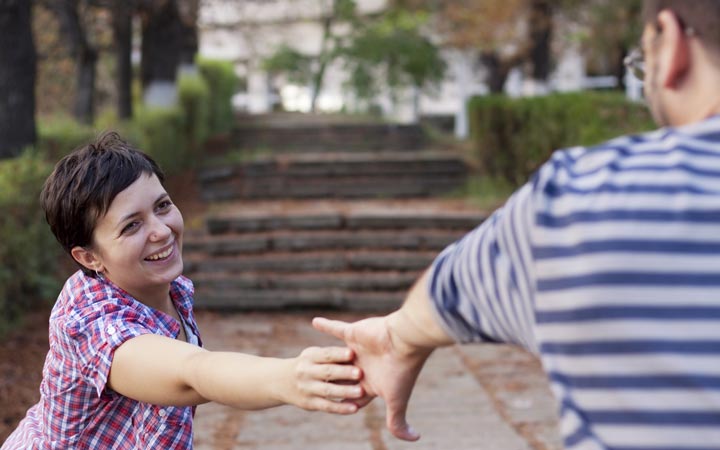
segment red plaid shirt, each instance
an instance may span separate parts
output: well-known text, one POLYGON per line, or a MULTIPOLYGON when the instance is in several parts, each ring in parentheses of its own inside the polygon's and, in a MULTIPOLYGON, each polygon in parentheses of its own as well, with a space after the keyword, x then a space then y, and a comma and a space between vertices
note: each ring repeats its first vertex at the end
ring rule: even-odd
MULTIPOLYGON (((44 365, 40 401, 27 412, 26 416, 2 446, 2 450, 23 449, 192 449, 192 421, 194 407, 165 407, 139 402, 118 394, 106 386, 114 350, 131 338, 146 334, 154 334, 176 338, 180 330, 178 322, 169 316, 137 301, 126 292, 107 280, 99 280, 85 275, 79 271, 68 279, 51 313, 49 331, 50 348, 44 365)), ((200 345, 199 334, 192 309, 193 285, 189 279, 181 276, 170 284, 171 297, 188 330, 188 339, 200 345)))

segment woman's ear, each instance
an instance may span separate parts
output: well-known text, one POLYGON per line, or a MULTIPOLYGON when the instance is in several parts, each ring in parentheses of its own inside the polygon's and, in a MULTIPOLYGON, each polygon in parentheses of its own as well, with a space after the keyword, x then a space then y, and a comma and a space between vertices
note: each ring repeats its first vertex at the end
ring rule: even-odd
POLYGON ((98 258, 93 251, 83 247, 77 246, 72 249, 70 253, 74 260, 84 267, 90 270, 97 272, 102 272, 104 268, 101 262, 98 258))

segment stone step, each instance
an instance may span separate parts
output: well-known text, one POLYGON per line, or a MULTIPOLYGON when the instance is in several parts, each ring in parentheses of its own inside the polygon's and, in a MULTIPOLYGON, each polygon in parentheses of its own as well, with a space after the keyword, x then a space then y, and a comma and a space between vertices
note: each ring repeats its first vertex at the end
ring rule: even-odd
POLYGON ((467 166, 463 159, 455 155, 437 152, 425 152, 415 155, 389 153, 383 154, 370 153, 354 154, 332 154, 328 155, 306 154, 285 157, 279 156, 261 157, 253 161, 226 166, 206 168, 199 173, 198 180, 202 183, 210 183, 239 177, 248 179, 282 176, 299 179, 303 178, 332 177, 371 175, 376 177, 382 175, 392 176, 400 174, 404 175, 415 174, 423 175, 442 174, 466 174, 467 166))
POLYGON ((267 148, 280 152, 321 151, 359 151, 391 149, 403 151, 410 151, 424 147, 428 143, 428 139, 420 125, 372 123, 295 123, 290 120, 283 123, 247 124, 239 123, 232 132, 232 140, 237 147, 250 149, 267 148))
POLYGON ((205 169, 199 176, 202 197, 208 201, 218 201, 236 198, 338 198, 389 197, 424 197, 438 195, 463 187, 469 170, 466 164, 459 156, 435 153, 413 155, 399 154, 375 154, 349 155, 345 154, 319 155, 315 154, 286 157, 276 156, 236 165, 205 169))
POLYGON ((254 214, 233 212, 231 207, 228 213, 210 215, 205 222, 209 234, 259 232, 281 230, 337 230, 346 229, 355 231, 366 230, 449 230, 469 231, 474 228, 487 217, 486 213, 463 211, 406 211, 401 208, 387 208, 374 210, 309 212, 305 214, 301 212, 285 214, 280 213, 254 214))
POLYGON ((195 237, 189 236, 185 239, 183 247, 186 253, 202 253, 215 256, 270 252, 271 251, 305 251, 335 249, 377 249, 400 250, 440 250, 461 237, 464 232, 457 230, 439 230, 429 229, 420 231, 380 230, 376 231, 360 230, 306 231, 280 231, 241 233, 195 237))
POLYGON ((213 273, 197 274, 192 279, 197 289, 220 291, 257 290, 297 290, 301 291, 320 290, 381 291, 406 291, 420 275, 421 271, 410 271, 404 272, 388 271, 386 272, 318 272, 301 274, 291 273, 243 273, 230 275, 213 273))
POLYGON ((336 272, 357 271, 415 271, 423 269, 429 265, 438 253, 434 251, 385 251, 381 252, 363 251, 317 251, 315 252, 276 252, 258 255, 200 257, 196 255, 189 255, 184 258, 185 264, 185 271, 192 279, 196 274, 209 273, 268 272, 297 273, 332 271, 336 272))
POLYGON ((457 178, 431 179, 374 179, 351 179, 335 181, 331 180, 318 180, 310 183, 294 182, 290 180, 280 180, 274 183, 237 183, 218 185, 204 188, 201 195, 204 201, 223 201, 239 199, 278 199, 289 198, 300 199, 323 198, 346 198, 350 199, 365 198, 405 198, 441 196, 461 189, 465 184, 457 178))
POLYGON ((366 311, 389 310, 396 309, 403 301, 406 293, 401 291, 355 292, 340 290, 270 290, 266 289, 246 290, 230 290, 198 289, 195 294, 195 304, 197 308, 231 310, 271 310, 303 307, 322 308, 336 308, 346 310, 366 311))

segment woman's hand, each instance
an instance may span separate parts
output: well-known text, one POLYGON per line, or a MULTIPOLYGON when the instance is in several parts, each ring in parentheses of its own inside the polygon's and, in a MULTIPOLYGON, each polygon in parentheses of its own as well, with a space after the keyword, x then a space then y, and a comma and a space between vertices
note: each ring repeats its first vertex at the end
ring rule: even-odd
POLYGON ((287 360, 288 364, 286 381, 284 385, 285 392, 280 395, 284 402, 295 405, 306 410, 313 410, 339 414, 354 414, 358 409, 357 403, 361 403, 360 399, 364 397, 364 392, 359 383, 363 372, 352 364, 355 355, 351 349, 342 347, 311 347, 302 351, 298 357, 287 360))

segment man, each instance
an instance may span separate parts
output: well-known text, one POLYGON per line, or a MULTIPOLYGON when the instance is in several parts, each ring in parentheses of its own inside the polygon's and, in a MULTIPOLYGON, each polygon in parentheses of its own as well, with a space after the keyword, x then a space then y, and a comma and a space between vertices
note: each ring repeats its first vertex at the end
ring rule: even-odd
POLYGON ((622 137, 592 148, 574 148, 556 153, 492 218, 442 252, 410 291, 403 307, 390 315, 352 323, 315 319, 314 327, 343 339, 355 350, 367 393, 386 399, 388 428, 398 439, 419 439, 404 418, 415 379, 434 348, 458 342, 501 342, 518 344, 540 355, 559 406, 561 432, 567 449, 720 449, 720 114, 720 0, 645 0, 641 57, 631 63, 643 72, 646 97, 654 118, 662 128, 646 135, 622 137))

